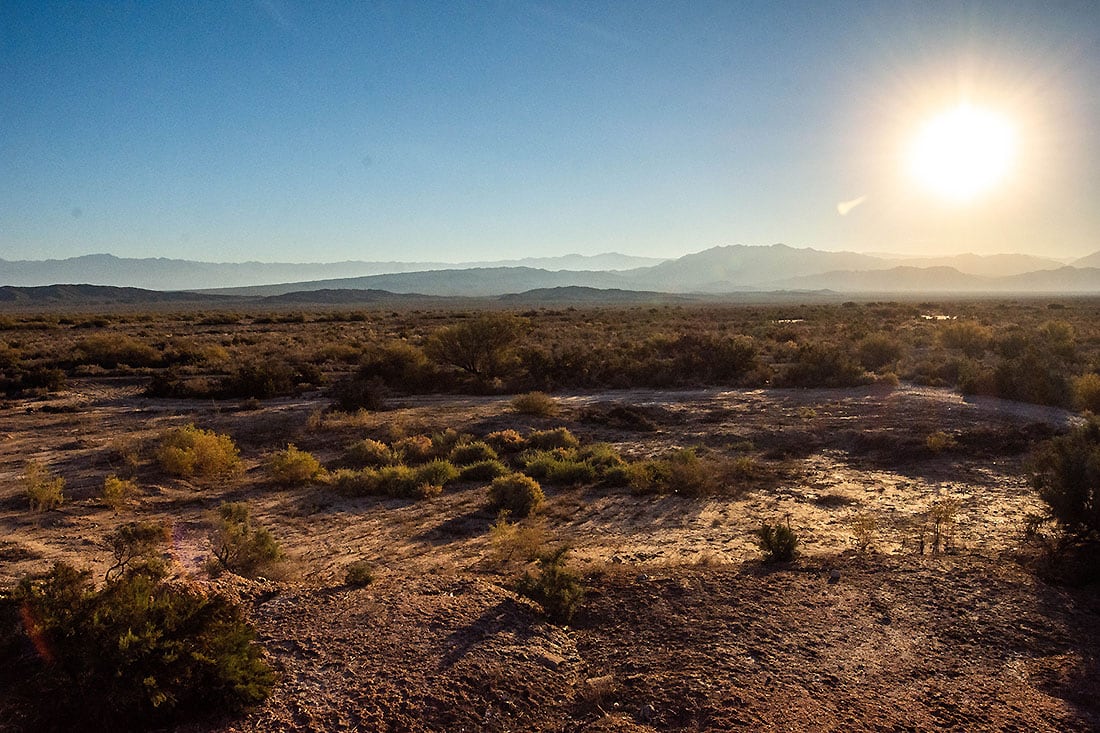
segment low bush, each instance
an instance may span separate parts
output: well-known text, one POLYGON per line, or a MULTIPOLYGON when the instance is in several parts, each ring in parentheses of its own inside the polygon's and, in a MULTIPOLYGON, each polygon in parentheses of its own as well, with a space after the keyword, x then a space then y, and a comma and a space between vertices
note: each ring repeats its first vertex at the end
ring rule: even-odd
POLYGON ((544 499, 544 494, 538 482, 532 478, 522 474, 514 473, 494 479, 489 488, 489 497, 491 508, 495 510, 506 510, 513 516, 523 518, 536 511, 544 499))
POLYGON ((581 443, 566 427, 560 427, 551 430, 535 431, 528 435, 525 442, 527 447, 542 450, 549 450, 557 448, 577 448, 581 443))
POLYGON ((172 726, 190 719, 237 711, 268 697, 275 677, 263 660, 252 628, 246 623, 239 607, 222 597, 205 595, 197 590, 168 583, 153 573, 126 572, 97 590, 88 573, 60 563, 44 574, 25 578, 13 589, 0 595, 0 647, 6 650, 0 682, 10 699, 24 699, 30 707, 28 729, 83 730, 133 730, 172 726))
POLYGON ((526 572, 517 585, 517 592, 533 600, 540 605, 548 618, 553 622, 564 624, 569 622, 586 594, 586 590, 579 575, 566 567, 566 562, 569 549, 566 545, 539 556, 537 576, 526 572))
POLYGON ((254 577, 264 572, 269 572, 285 556, 272 534, 265 527, 254 525, 248 505, 242 502, 225 502, 218 508, 210 538, 215 562, 210 568, 215 571, 227 570, 245 577, 254 577))
POLYGON ((455 446, 450 454, 449 459, 452 463, 458 466, 465 466, 476 462, 497 460, 498 454, 485 441, 471 441, 473 442, 463 443, 455 446))
POLYGON ((58 508, 64 501, 63 491, 65 482, 63 478, 53 475, 41 464, 36 461, 29 461, 25 467, 23 477, 23 486, 32 512, 38 513, 58 508))
POLYGON ((288 444, 287 448, 272 455, 268 464, 269 472, 276 481, 289 484, 302 484, 318 478, 324 474, 324 469, 319 462, 311 453, 298 449, 292 444, 288 444))
POLYGON ((420 464, 434 457, 434 447, 430 436, 424 435, 415 435, 402 438, 393 443, 393 448, 401 458, 403 462, 410 464, 420 464))
POLYGON ((499 453, 514 453, 523 449, 525 442, 522 436, 516 431, 512 429, 491 432, 483 439, 499 453))
POLYGON ((1051 439, 1037 449, 1028 464, 1032 483, 1047 506, 1051 514, 1067 532, 1081 540, 1100 540, 1100 418, 1093 416, 1086 423, 1075 428, 1068 434, 1051 439))
POLYGON ((400 453, 384 443, 368 438, 352 444, 348 449, 346 456, 351 462, 361 467, 378 467, 395 465, 401 463, 401 457, 400 453))
POLYGON ((113 474, 105 478, 102 493, 102 499, 107 506, 117 512, 125 508, 132 497, 138 493, 138 485, 133 481, 120 478, 113 474))
POLYGON ((469 464, 461 468, 460 476, 463 480, 474 481, 487 481, 507 474, 509 470, 503 463, 498 460, 485 460, 469 464))
POLYGON ((506 510, 501 510, 490 528, 489 536, 492 560, 498 564, 503 564, 516 560, 524 562, 532 561, 538 558, 546 541, 547 533, 545 522, 542 518, 517 523, 509 521, 510 513, 506 510))
POLYGON ((363 587, 373 582, 374 578, 372 565, 365 560, 359 560, 353 562, 347 566, 345 574, 345 584, 354 587, 363 587))
POLYGON ((758 546, 764 554, 765 562, 777 562, 788 561, 794 558, 797 553, 798 538, 790 526, 788 520, 786 524, 782 523, 770 524, 762 521, 761 527, 755 532, 758 542, 758 546))
POLYGON ((958 444, 954 436, 943 431, 937 431, 930 434, 926 437, 925 444, 928 451, 934 454, 938 454, 947 451, 956 449, 958 444))
POLYGON ((433 486, 442 487, 458 478, 460 474, 459 470, 450 462, 441 459, 437 459, 428 462, 414 469, 414 473, 418 482, 433 486))
POLYGON ((229 436, 198 428, 193 425, 171 429, 162 435, 156 456, 161 468, 170 474, 186 478, 195 476, 208 477, 233 473, 240 467, 239 450, 229 436))
POLYGON ((523 414, 546 417, 550 417, 558 413, 558 405, 557 401, 545 393, 536 391, 517 396, 511 401, 511 406, 514 411, 523 414))
POLYGON ((821 344, 809 344, 800 346, 795 360, 781 375, 778 381, 781 386, 798 387, 845 387, 856 386, 868 383, 870 379, 864 369, 845 352, 837 348, 821 344))

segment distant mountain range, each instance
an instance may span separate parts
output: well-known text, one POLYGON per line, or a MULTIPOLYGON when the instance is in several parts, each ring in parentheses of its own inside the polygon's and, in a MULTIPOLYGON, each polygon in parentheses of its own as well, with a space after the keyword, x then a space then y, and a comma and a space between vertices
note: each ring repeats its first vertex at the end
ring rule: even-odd
POLYGON ((31 260, 11 261, 0 259, 0 285, 29 287, 56 284, 88 284, 161 290, 187 290, 229 288, 276 284, 291 281, 310 281, 397 273, 484 267, 522 267, 555 270, 626 270, 658 264, 662 259, 607 253, 590 256, 574 254, 557 257, 528 258, 493 262, 435 263, 346 261, 334 263, 267 263, 263 262, 215 263, 163 258, 122 258, 107 254, 95 254, 59 260, 31 260))
POLYGON ((118 281, 152 290, 190 290, 192 294, 228 296, 273 302, 360 303, 391 299, 394 294, 436 297, 491 297, 538 292, 541 299, 638 301, 637 292, 649 301, 670 294, 706 296, 778 291, 824 291, 873 294, 906 293, 1100 293, 1100 252, 1069 264, 1029 255, 1010 255, 896 258, 848 252, 829 252, 777 244, 768 246, 724 245, 664 262, 615 254, 508 261, 490 266, 395 263, 341 263, 325 265, 298 265, 263 263, 219 264, 172 260, 131 260, 102 255, 42 262, 0 262, 0 284, 77 282, 115 286, 118 281), (351 276, 358 269, 390 268, 385 272, 351 276), (213 283, 251 281, 256 284, 230 287, 213 283), (582 269, 555 268, 568 263, 582 269), (328 277, 314 278, 315 273, 329 273, 328 277))

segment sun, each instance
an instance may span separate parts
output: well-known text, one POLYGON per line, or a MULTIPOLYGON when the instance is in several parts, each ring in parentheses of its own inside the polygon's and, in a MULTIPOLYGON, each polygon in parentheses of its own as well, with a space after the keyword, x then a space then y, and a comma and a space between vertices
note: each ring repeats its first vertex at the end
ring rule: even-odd
POLYGON ((1015 133, 1012 125, 1006 117, 992 110, 967 104, 961 105, 942 112, 925 122, 908 150, 909 171, 917 181, 934 193, 952 201, 963 203, 969 202, 990 190, 1005 179, 1011 168, 1015 153, 1015 133))

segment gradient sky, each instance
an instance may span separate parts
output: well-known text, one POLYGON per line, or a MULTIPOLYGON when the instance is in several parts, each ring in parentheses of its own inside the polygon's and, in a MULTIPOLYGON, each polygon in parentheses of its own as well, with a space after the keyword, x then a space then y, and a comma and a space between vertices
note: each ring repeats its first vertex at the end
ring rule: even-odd
POLYGON ((672 257, 722 244, 762 244, 916 254, 1018 252, 1068 257, 1100 250, 1100 2, 1068 2, 701 2, 323 2, 287 0, 196 2, 0 2, 0 259, 45 259, 99 252, 221 261, 472 260, 603 252, 672 257), (997 107, 1015 124, 1020 147, 1010 176, 987 195, 965 205, 947 202, 915 186, 906 175, 900 154, 924 118, 962 99, 997 107))

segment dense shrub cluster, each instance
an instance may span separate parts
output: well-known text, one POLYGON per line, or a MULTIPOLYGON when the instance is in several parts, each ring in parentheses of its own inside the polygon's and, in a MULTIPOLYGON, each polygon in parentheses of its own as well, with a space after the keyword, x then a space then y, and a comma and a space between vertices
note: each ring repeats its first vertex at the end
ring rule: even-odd
POLYGON ((98 589, 93 585, 89 574, 60 563, 47 573, 26 578, 0 597, 0 681, 6 695, 25 699, 36 728, 67 730, 134 730, 173 724, 189 718, 234 711, 267 698, 275 677, 262 658, 252 628, 244 621, 240 609, 224 598, 166 582, 154 568, 127 569, 98 589))
POLYGON ((9 395, 31 395, 62 388, 66 379, 110 369, 139 369, 150 378, 150 395, 181 398, 267 398, 330 383, 333 403, 341 410, 382 409, 391 395, 455 391, 516 393, 518 411, 545 416, 554 406, 551 400, 524 392, 639 387, 667 388, 710 385, 751 386, 845 387, 875 381, 890 385, 893 375, 922 384, 957 387, 968 392, 1088 409, 1098 407, 1097 389, 1087 377, 1100 373, 1100 315, 1093 300, 1062 303, 976 301, 913 304, 881 303, 627 307, 544 309, 515 313, 424 310, 345 313, 132 315, 107 318, 13 317, 0 321, 0 390, 9 395), (160 339, 150 336, 149 322, 161 322, 174 335, 160 339))

